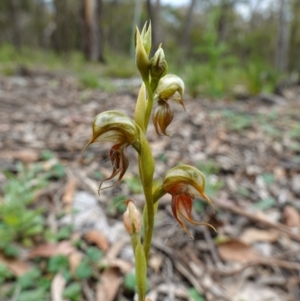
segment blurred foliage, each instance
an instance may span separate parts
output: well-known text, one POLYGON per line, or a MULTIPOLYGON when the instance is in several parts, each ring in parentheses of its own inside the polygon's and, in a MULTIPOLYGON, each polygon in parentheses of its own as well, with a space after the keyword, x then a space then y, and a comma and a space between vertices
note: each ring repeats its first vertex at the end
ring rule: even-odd
MULTIPOLYGON (((236 9, 238 5, 251 6, 250 1, 228 0, 197 2, 193 10, 192 26, 190 32, 185 32, 188 7, 181 6, 161 5, 160 12, 159 36, 165 50, 171 54, 170 61, 176 61, 170 67, 170 72, 180 68, 182 76, 185 80, 188 92, 194 97, 201 95, 212 97, 235 96, 237 87, 241 87, 246 94, 255 95, 261 92, 273 92, 275 86, 284 75, 275 71, 274 65, 278 33, 279 7, 271 4, 263 9, 250 8, 247 16, 236 9), (189 45, 183 48, 183 37, 187 33, 189 45)), ((51 70, 70 70, 78 75, 79 82, 83 88, 101 89, 112 93, 115 88, 109 78, 126 78, 135 76, 134 60, 129 58, 133 31, 132 24, 135 2, 131 0, 116 1, 102 0, 102 15, 100 21, 101 41, 104 51, 105 63, 87 63, 83 54, 82 5, 77 1, 61 0, 59 6, 57 1, 33 0, 25 0, 17 7, 12 6, 10 0, 2 0, 0 6, 0 31, 4 33, 0 38, 0 73, 7 75, 15 75, 18 66, 51 70), (57 7, 64 10, 65 17, 59 20, 57 7)), ((300 72, 298 56, 300 42, 300 32, 299 19, 300 5, 298 0, 290 0, 290 15, 289 72, 300 72)), ((144 6, 140 21, 146 20, 146 6, 144 6)))

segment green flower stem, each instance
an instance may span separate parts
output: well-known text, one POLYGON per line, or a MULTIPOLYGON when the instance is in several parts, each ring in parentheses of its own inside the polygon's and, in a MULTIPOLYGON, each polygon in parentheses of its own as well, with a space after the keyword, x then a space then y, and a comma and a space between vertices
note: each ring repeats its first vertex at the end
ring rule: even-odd
POLYGON ((144 191, 146 199, 146 205, 144 211, 145 212, 144 217, 144 249, 146 260, 146 262, 148 262, 151 245, 152 238, 154 225, 154 213, 155 215, 154 209, 152 195, 152 187, 146 186, 148 187, 144 187, 144 191))
POLYGON ((148 93, 148 97, 147 106, 145 114, 145 133, 147 130, 148 126, 152 110, 154 100, 153 93, 153 92, 149 83, 150 82, 145 82, 145 85, 148 93))
POLYGON ((140 242, 140 233, 133 233, 131 236, 131 242, 133 251, 135 251, 137 246, 140 242))
POLYGON ((153 156, 148 142, 145 135, 141 132, 140 134, 141 150, 138 161, 139 165, 140 176, 143 186, 146 203, 147 213, 147 218, 144 218, 144 249, 146 261, 148 261, 151 244, 154 224, 154 217, 155 213, 154 208, 152 191, 153 181, 153 177, 155 164, 153 156))
POLYGON ((144 252, 143 247, 140 242, 139 240, 134 251, 136 260, 135 266, 136 274, 136 279, 137 289, 139 301, 145 301, 146 291, 147 270, 147 263, 144 252))

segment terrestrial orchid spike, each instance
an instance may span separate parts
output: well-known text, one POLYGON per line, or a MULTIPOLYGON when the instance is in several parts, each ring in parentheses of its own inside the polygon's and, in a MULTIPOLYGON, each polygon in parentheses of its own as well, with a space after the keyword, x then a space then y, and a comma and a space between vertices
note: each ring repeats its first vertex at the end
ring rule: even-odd
POLYGON ((119 175, 117 182, 110 186, 103 188, 106 189, 112 187, 121 181, 129 165, 129 160, 125 149, 131 144, 139 153, 141 148, 139 140, 139 130, 134 121, 129 118, 126 114, 118 111, 106 111, 96 116, 93 123, 93 133, 92 137, 87 144, 82 152, 91 144, 97 142, 113 142, 114 144, 110 151, 110 158, 113 168, 112 174, 100 182, 99 188, 99 192, 104 181, 110 180, 117 175, 119 175))
POLYGON ((192 202, 195 198, 199 197, 203 199, 209 203, 214 210, 213 204, 204 191, 205 187, 205 179, 203 175, 199 170, 194 167, 187 165, 179 165, 169 170, 166 175, 164 179, 162 187, 168 193, 172 195, 171 207, 174 216, 177 221, 187 234, 192 237, 185 224, 183 218, 192 224, 197 225, 206 225, 217 231, 211 224, 200 222, 195 221, 192 216, 192 202))

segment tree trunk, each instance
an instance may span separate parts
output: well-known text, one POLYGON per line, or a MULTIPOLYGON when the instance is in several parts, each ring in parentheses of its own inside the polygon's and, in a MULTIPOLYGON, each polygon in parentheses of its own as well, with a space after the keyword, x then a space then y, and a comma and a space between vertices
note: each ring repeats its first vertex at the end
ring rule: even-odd
POLYGON ((184 25, 184 29, 181 38, 181 46, 183 50, 183 60, 189 54, 190 50, 190 35, 192 26, 192 22, 193 12, 196 2, 196 0, 191 0, 190 3, 188 11, 186 17, 184 25))
POLYGON ((134 16, 132 26, 132 41, 130 45, 130 53, 131 57, 134 57, 135 50, 134 47, 134 35, 136 26, 140 25, 141 16, 142 10, 142 1, 138 0, 135 0, 134 12, 134 16))
POLYGON ((63 52, 66 53, 70 50, 70 47, 68 31, 68 21, 66 20, 67 10, 67 4, 66 0, 54 0, 55 12, 55 29, 53 33, 54 49, 59 53, 63 52))
POLYGON ((20 0, 12 0, 10 1, 11 7, 11 15, 13 31, 13 43, 16 49, 19 51, 21 50, 21 32, 20 13, 21 8, 20 5, 20 0))
POLYGON ((102 50, 103 48, 101 36, 100 23, 101 10, 102 6, 101 0, 83 0, 83 28, 84 26, 83 33, 83 49, 85 56, 88 60, 95 61, 99 61, 104 62, 103 52, 102 50))
POLYGON ((148 19, 151 20, 152 28, 152 48, 154 52, 156 51, 161 41, 161 37, 160 33, 161 33, 159 24, 160 22, 160 0, 156 0, 155 6, 151 4, 151 0, 147 0, 146 3, 147 7, 148 19))
POLYGON ((276 66, 279 71, 284 72, 287 70, 288 62, 288 57, 289 35, 290 28, 289 15, 289 1, 287 0, 281 0, 279 15, 278 34, 277 41, 276 62, 276 66))

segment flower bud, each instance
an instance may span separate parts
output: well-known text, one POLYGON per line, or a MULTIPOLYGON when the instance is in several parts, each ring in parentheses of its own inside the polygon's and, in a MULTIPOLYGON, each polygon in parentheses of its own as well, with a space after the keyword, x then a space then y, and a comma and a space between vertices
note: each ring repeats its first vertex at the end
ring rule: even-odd
POLYGON ((134 204, 133 200, 130 199, 126 201, 127 208, 124 214, 123 215, 123 221, 126 231, 131 235, 135 233, 139 233, 141 229, 141 214, 134 204))
POLYGON ((141 35, 138 28, 136 28, 135 36, 136 54, 136 65, 143 79, 144 80, 148 81, 149 79, 149 59, 146 51, 144 45, 141 35))
POLYGON ((168 67, 165 58, 164 52, 162 48, 160 46, 159 48, 156 52, 153 57, 150 61, 150 73, 152 82, 156 82, 156 86, 153 88, 155 89, 160 78, 164 76, 167 72, 168 67))
POLYGON ((152 39, 151 21, 150 20, 149 25, 148 24, 148 22, 146 22, 141 33, 141 35, 144 47, 147 54, 149 56, 151 49, 152 42, 151 37, 152 39), (148 28, 147 29, 147 24, 148 26, 148 28))

